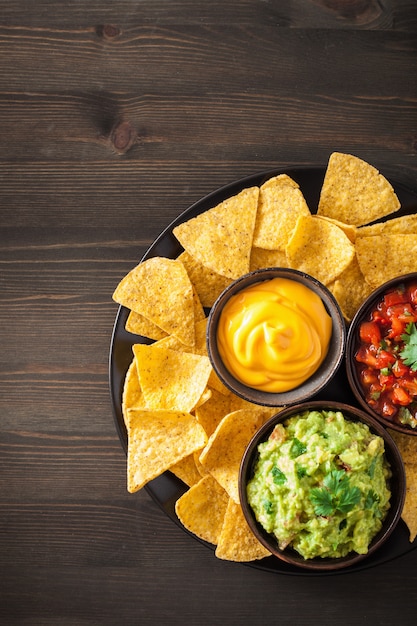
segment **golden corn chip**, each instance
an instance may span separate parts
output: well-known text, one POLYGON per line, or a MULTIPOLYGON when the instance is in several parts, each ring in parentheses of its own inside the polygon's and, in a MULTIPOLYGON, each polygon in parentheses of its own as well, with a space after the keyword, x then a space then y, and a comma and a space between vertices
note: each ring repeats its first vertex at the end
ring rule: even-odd
POLYGON ((207 435, 209 436, 213 433, 224 416, 229 413, 230 401, 231 395, 225 395, 214 389, 212 391, 211 398, 204 404, 195 409, 195 414, 197 419, 204 429, 207 435))
POLYGON ((127 487, 129 492, 133 493, 140 489, 147 483, 163 473, 182 459, 203 447, 207 440, 204 430, 194 417, 186 412, 175 411, 140 409, 129 409, 128 414, 128 422, 127 487))
POLYGON ((315 216, 300 216, 287 247, 286 252, 289 264, 293 268, 311 275, 327 286, 340 275, 349 265, 355 254, 355 248, 344 232, 335 224, 327 220, 320 219, 315 216))
POLYGON ((201 303, 203 307, 211 307, 222 292, 230 283, 231 279, 217 273, 205 266, 192 257, 188 252, 185 251, 179 255, 178 259, 183 263, 200 299, 201 303))
POLYGON ((169 471, 171 472, 181 480, 189 487, 199 482, 201 475, 198 470, 195 460, 194 454, 191 454, 178 462, 171 466, 170 465, 169 471))
POLYGON ((135 334, 155 340, 159 340, 169 335, 168 334, 151 321, 135 311, 130 311, 124 328, 130 333, 135 334))
POLYGON ((209 475, 207 475, 194 485, 177 500, 175 507, 176 514, 181 522, 188 530, 201 539, 213 544, 217 544, 221 532, 229 498, 227 494, 214 478, 209 475))
POLYGON ((144 407, 144 400, 142 391, 140 386, 135 359, 134 357, 127 371, 123 387, 122 398, 122 413, 125 424, 127 427, 128 410, 132 408, 144 407))
POLYGON ((412 543, 417 536, 417 437, 415 437, 389 429, 390 434, 396 443, 402 456, 405 468, 406 478, 406 493, 404 506, 402 514, 402 518, 406 524, 409 530, 409 539, 412 543))
POLYGON ((211 365, 208 357, 186 353, 155 346, 156 345, 135 344, 133 347, 140 383, 147 407, 155 409, 167 409, 191 412, 197 404, 206 388, 211 369, 211 365))
POLYGON ((357 237, 380 235, 383 234, 417 234, 417 214, 412 214, 410 215, 405 215, 390 219, 386 221, 362 227, 357 229, 357 237))
POLYGON ((174 228, 173 233, 186 251, 200 263, 215 272, 230 279, 235 279, 249 271, 250 256, 256 217, 259 188, 253 187, 244 190, 213 208, 201 214, 174 228))
POLYGON ((391 185, 383 175, 374 167, 355 156, 334 152, 330 156, 319 200, 318 215, 323 215, 338 220, 347 224, 352 224, 358 226, 364 225, 397 211, 400 207, 400 203, 391 185))
POLYGON ((270 250, 254 247, 252 249, 250 260, 250 271, 254 271, 258 269, 273 267, 288 267, 288 260, 285 251, 281 250, 270 250))
POLYGON ((192 284, 182 263, 178 260, 161 257, 153 257, 141 263, 130 271, 122 280, 117 287, 113 295, 113 299, 120 304, 135 311, 151 321, 167 333, 175 336, 185 344, 194 345, 194 301, 192 284))
POLYGON ((259 248, 274 250, 284 250, 290 236, 296 224, 297 218, 301 215, 310 216, 310 211, 298 184, 285 174, 281 174, 268 180, 260 187, 257 216, 255 226, 253 245, 259 248))
POLYGON ((371 286, 375 288, 394 277, 417 271, 417 234, 382 234, 369 237, 358 237, 356 244, 356 252, 360 268, 366 280, 371 286))
POLYGON ((356 254, 349 265, 334 282, 327 286, 337 300, 346 321, 351 321, 358 308, 371 292, 372 288, 365 279, 360 269, 356 254))
POLYGON ((235 502, 239 502, 238 483, 239 468, 243 454, 251 438, 263 423, 259 412, 255 409, 244 409, 227 414, 221 421, 214 432, 210 437, 206 446, 200 455, 200 462, 212 475, 227 492, 235 502))
POLYGON ((248 562, 264 558, 270 556, 270 552, 261 544, 253 534, 248 525, 242 511, 241 506, 230 499, 227 507, 222 529, 218 540, 218 544, 215 553, 216 557, 220 559, 238 562, 248 562))
POLYGON ((321 215, 315 215, 319 219, 327 220, 340 228, 346 235, 350 241, 354 244, 356 240, 357 227, 351 224, 346 224, 336 219, 335 219, 321 215))

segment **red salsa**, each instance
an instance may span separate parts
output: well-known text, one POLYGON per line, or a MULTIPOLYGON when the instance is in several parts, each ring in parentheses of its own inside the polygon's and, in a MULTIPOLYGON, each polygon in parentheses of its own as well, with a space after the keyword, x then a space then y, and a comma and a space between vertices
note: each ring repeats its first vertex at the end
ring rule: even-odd
POLYGON ((409 285, 402 285, 386 294, 371 313, 367 321, 362 322, 359 329, 360 345, 355 357, 358 364, 359 379, 364 390, 366 402, 378 414, 390 421, 417 429, 417 282, 409 285))

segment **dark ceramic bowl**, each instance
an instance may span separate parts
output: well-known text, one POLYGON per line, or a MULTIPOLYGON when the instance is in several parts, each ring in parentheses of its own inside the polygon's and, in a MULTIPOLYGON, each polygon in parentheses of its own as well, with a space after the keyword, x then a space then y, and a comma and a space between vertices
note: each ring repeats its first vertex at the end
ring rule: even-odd
POLYGON ((368 320, 371 313, 382 299, 386 293, 402 285, 406 285, 412 283, 417 283, 417 272, 397 277, 388 281, 373 291, 363 303, 356 313, 350 325, 348 335, 346 349, 346 369, 348 381, 354 395, 358 403, 375 419, 379 421, 386 426, 406 434, 417 435, 417 428, 414 429, 407 425, 403 425, 381 415, 368 405, 364 395, 364 391, 360 381, 359 370, 355 357, 360 344, 359 330, 362 322, 368 320))
POLYGON ((281 268, 269 268, 257 270, 243 276, 232 283, 224 290, 212 307, 208 320, 207 331, 207 347, 212 366, 223 383, 234 393, 247 401, 264 406, 279 407, 287 406, 307 400, 318 394, 323 388, 327 386, 336 373, 343 359, 346 340, 346 328, 343 316, 334 297, 327 288, 311 276, 293 269, 281 268), (220 316, 225 305, 229 299, 240 291, 259 282, 273 279, 278 277, 289 279, 300 283, 309 288, 319 296, 332 320, 332 334, 327 355, 318 369, 302 384, 290 391, 279 393, 268 392, 249 387, 234 377, 229 371, 223 362, 217 346, 217 329, 220 316))
POLYGON ((384 427, 367 413, 355 407, 335 402, 313 401, 284 409, 265 423, 263 427, 255 434, 248 446, 242 459, 239 477, 239 493, 242 509, 249 526, 256 537, 273 555, 282 561, 306 570, 327 571, 337 570, 351 566, 360 562, 367 558, 382 546, 389 537, 400 520, 405 498, 406 483, 404 466, 401 455, 394 441, 384 427), (257 458, 259 444, 267 440, 276 425, 305 410, 340 410, 346 419, 357 421, 367 424, 373 433, 381 436, 385 443, 385 455, 391 466, 392 476, 390 480, 391 500, 391 506, 383 523, 383 527, 370 543, 367 554, 358 554, 354 552, 339 558, 324 558, 320 557, 305 559, 297 552, 291 548, 280 549, 274 536, 266 531, 256 519, 247 499, 246 486, 252 476, 257 458))

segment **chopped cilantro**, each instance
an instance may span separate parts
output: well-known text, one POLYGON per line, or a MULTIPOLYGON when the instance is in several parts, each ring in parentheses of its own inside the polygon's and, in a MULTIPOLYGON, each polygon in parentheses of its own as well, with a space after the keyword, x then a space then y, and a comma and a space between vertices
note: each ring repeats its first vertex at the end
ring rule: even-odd
POLYGON ((379 497, 375 492, 375 491, 371 489, 366 495, 364 505, 365 509, 370 509, 372 508, 374 504, 379 502, 379 497))
POLYGON ((284 473, 276 466, 275 465, 272 469, 273 482, 278 485, 281 485, 285 483, 287 479, 284 473))
POLYGON ((403 349, 400 353, 400 356, 405 364, 409 366, 413 371, 417 370, 417 325, 414 323, 409 323, 406 327, 406 333, 402 334, 401 337, 405 344, 403 349))
POLYGON ((344 470, 332 470, 323 478, 323 487, 313 488, 310 493, 310 498, 313 504, 316 515, 327 517, 338 511, 342 513, 347 513, 359 502, 361 495, 359 488, 355 486, 350 486, 349 478, 344 470))
POLYGON ((402 405, 399 409, 398 416, 400 423, 405 424, 403 425, 408 425, 412 428, 417 428, 417 420, 408 408, 402 405))
POLYGON ((307 446, 300 441, 299 441, 295 436, 291 444, 290 452, 290 456, 291 458, 295 458, 306 452, 307 448, 307 446))

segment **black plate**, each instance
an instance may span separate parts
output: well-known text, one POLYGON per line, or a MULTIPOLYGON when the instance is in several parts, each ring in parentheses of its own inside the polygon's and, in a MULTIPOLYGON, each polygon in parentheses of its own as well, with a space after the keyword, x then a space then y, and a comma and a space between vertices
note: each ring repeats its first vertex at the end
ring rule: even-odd
MULTIPOLYGON (((245 188, 255 185, 259 186, 270 177, 285 173, 298 183, 312 213, 316 212, 326 167, 275 169, 258 173, 227 185, 203 198, 179 215, 159 236, 147 251, 142 260, 156 256, 175 258, 182 252, 182 248, 172 233, 175 226, 209 209, 245 188)), ((148 343, 148 340, 128 333, 124 327, 130 310, 120 306, 115 320, 110 349, 109 372, 111 399, 116 427, 123 449, 127 451, 127 435, 122 415, 121 402, 124 379, 129 365, 133 357, 131 346, 135 343, 148 343)), ((180 523, 175 513, 175 502, 188 488, 169 471, 147 484, 145 488, 154 500, 173 521, 188 533, 180 523)), ((408 539, 408 530, 402 519, 388 542, 376 553, 356 566, 340 570, 340 573, 356 571, 382 564, 417 548, 417 539, 411 544, 408 539)), ((348 385, 344 365, 342 365, 337 375, 317 399, 336 400, 357 406, 355 399, 348 385)), ((296 575, 326 576, 326 572, 307 572, 291 566, 271 556, 260 561, 250 562, 248 566, 276 573, 296 575)), ((394 187, 402 207, 394 216, 417 212, 417 193, 391 181, 394 187)), ((191 535, 195 539, 203 543, 213 551, 213 546, 191 535)))

